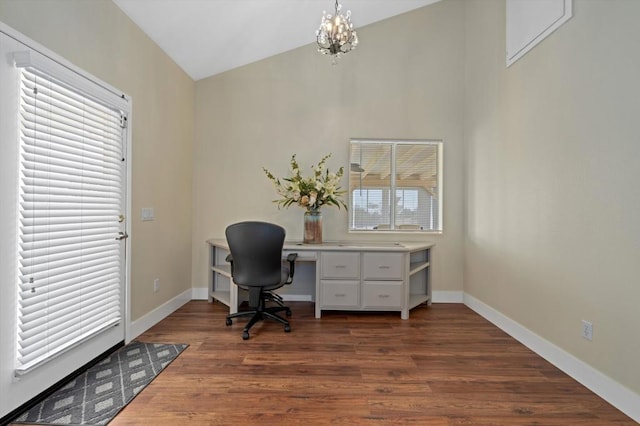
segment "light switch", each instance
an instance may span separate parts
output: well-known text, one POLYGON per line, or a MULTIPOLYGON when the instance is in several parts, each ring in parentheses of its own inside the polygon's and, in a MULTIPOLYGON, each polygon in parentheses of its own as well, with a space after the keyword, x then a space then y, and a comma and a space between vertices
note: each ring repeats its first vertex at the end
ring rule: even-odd
POLYGON ((154 220, 154 209, 150 207, 146 208, 142 208, 142 212, 141 217, 142 221, 150 221, 154 220))

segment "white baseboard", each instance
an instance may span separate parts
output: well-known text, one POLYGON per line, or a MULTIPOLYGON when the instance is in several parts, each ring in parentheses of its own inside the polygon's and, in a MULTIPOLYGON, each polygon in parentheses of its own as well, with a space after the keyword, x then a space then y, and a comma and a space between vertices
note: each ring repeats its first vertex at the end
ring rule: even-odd
POLYGON ((283 294, 281 295, 284 301, 291 301, 298 302, 296 301, 305 302, 312 302, 313 300, 312 296, 310 295, 298 294, 283 294))
POLYGON ((432 291, 432 303, 463 303, 464 300, 462 291, 432 291))
POLYGON ((126 343, 127 343, 134 339, 181 307, 192 299, 192 289, 189 289, 180 294, 137 320, 130 323, 129 329, 129 333, 127 333, 126 343))
POLYGON ((634 392, 567 352, 538 335, 479 300, 468 294, 464 293, 464 304, 548 361, 640 424, 640 396, 634 392))
MULTIPOLYGON (((463 303, 463 291, 434 291, 432 295, 433 297, 433 303, 463 303)), ((283 294, 282 296, 285 301, 291 301, 312 302, 313 299, 312 295, 298 294, 283 294)), ((208 288, 192 288, 192 300, 208 300, 208 288)))
POLYGON ((208 288, 204 287, 205 288, 192 288, 192 297, 191 295, 192 300, 208 300, 208 288))
MULTIPOLYGON (((463 303, 463 291, 433 291, 432 295, 433 297, 433 303, 463 303)), ((293 301, 312 302, 313 299, 312 295, 298 294, 283 294, 282 296, 285 301, 293 301)), ((192 300, 208 300, 208 288, 192 288, 192 300)))
MULTIPOLYGON (((313 300, 312 295, 298 294, 283 294, 282 296, 285 301, 293 301, 312 302, 313 300)), ((191 299, 194 300, 208 300, 208 288, 192 288, 192 292, 191 299)))

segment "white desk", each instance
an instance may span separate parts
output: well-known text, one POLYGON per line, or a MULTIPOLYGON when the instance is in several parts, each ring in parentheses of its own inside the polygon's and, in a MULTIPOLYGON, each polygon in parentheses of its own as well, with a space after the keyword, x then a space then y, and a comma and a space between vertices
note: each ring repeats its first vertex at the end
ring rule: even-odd
MULTIPOLYGON (((298 253, 297 262, 312 262, 315 266, 315 294, 310 295, 315 304, 315 317, 320 319, 322 310, 371 311, 400 311, 402 319, 409 319, 409 310, 423 303, 431 304, 431 260, 433 244, 429 243, 401 242, 397 243, 379 242, 326 242, 322 244, 304 244, 297 242, 284 242, 283 259, 290 253, 298 253)), ((209 268, 209 301, 217 300, 230 307, 230 314, 238 311, 238 287, 231 283, 230 265, 225 261, 229 248, 225 239, 212 239, 207 241, 211 250, 209 268)), ((297 285, 295 273, 293 286, 297 285)))

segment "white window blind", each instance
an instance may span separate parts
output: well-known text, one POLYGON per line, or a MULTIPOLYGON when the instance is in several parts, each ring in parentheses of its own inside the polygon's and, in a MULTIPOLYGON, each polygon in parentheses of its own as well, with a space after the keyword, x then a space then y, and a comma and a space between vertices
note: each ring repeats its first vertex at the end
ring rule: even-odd
POLYGON ((20 119, 20 174, 18 296, 18 317, 17 374, 23 373, 121 321, 123 244, 116 239, 120 230, 119 217, 123 210, 124 178, 122 112, 33 68, 22 68, 21 75, 20 119))

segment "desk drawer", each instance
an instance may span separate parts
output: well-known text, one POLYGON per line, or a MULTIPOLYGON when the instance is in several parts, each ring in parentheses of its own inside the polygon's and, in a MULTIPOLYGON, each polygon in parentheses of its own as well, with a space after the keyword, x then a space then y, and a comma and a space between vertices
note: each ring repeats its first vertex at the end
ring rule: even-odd
POLYGON ((326 279, 360 279, 360 254, 351 252, 325 252, 321 254, 321 278, 326 279))
POLYGON ((323 307, 333 307, 356 308, 359 306, 359 281, 347 281, 332 280, 328 281, 321 281, 322 291, 321 295, 323 307))
POLYGON ((368 280, 401 280, 403 275, 403 253, 363 253, 363 279, 368 280))
POLYGON ((388 282, 383 281, 363 282, 363 308, 400 308, 402 304, 402 281, 388 282))

